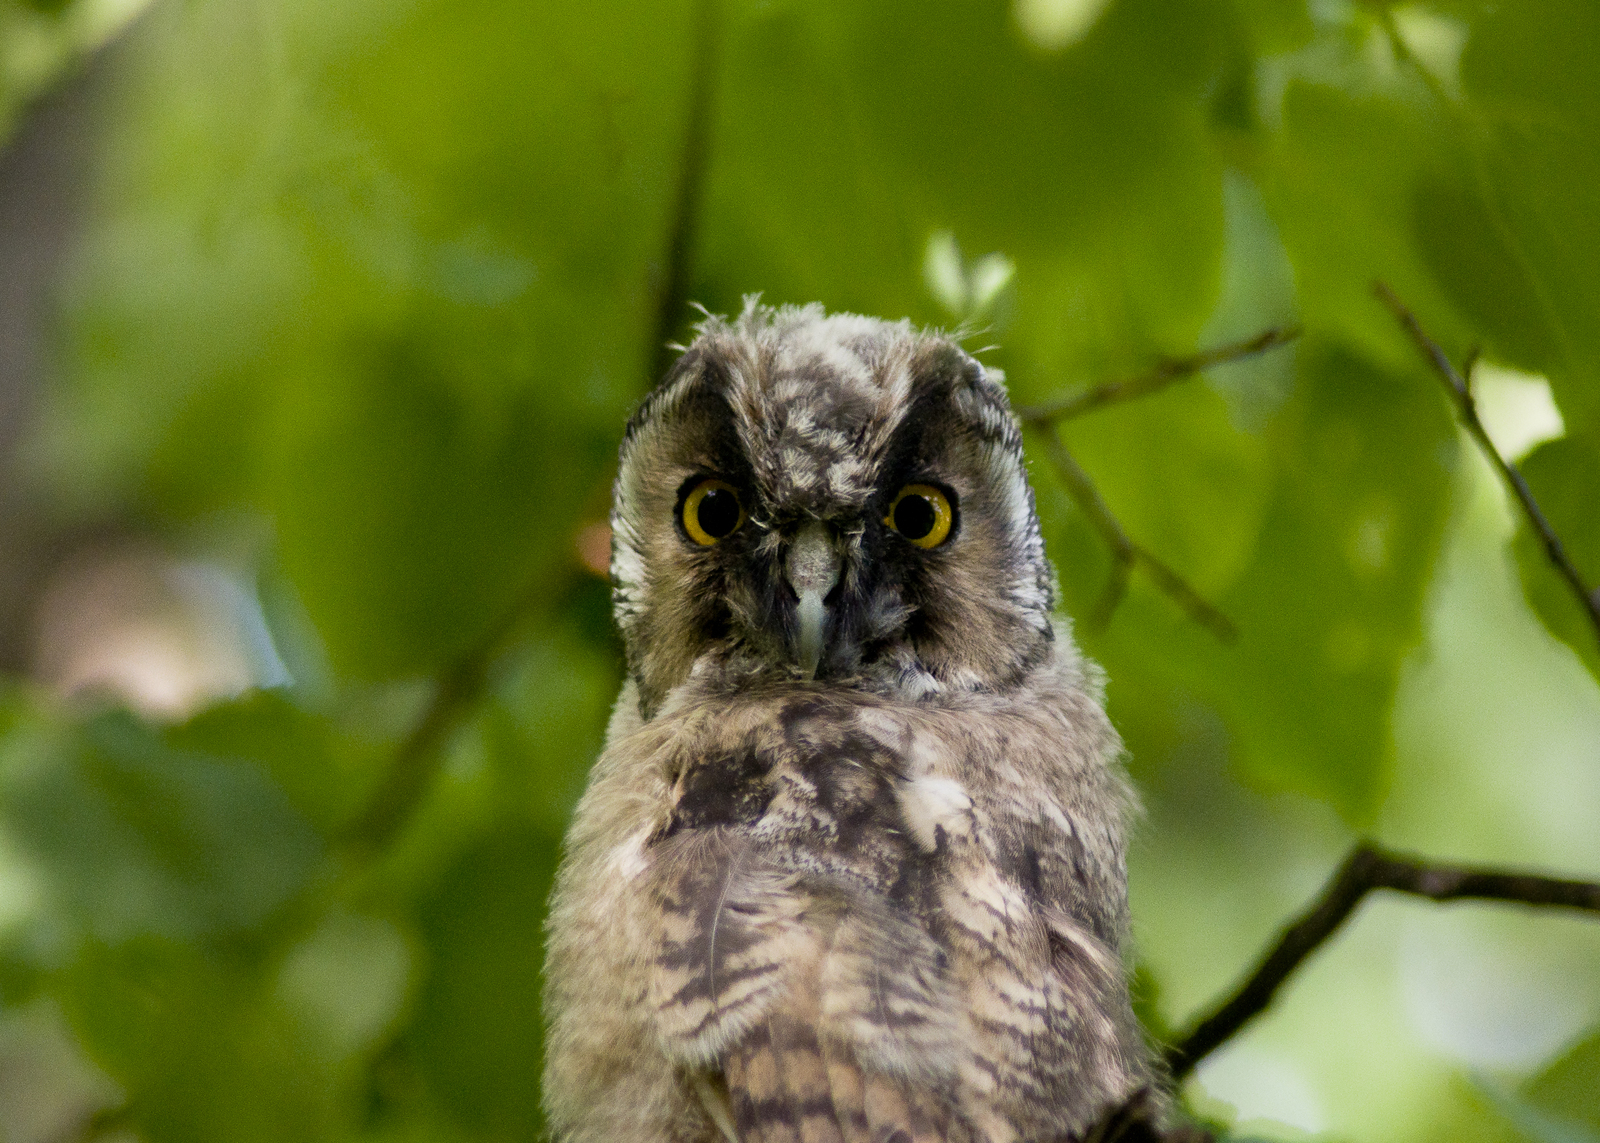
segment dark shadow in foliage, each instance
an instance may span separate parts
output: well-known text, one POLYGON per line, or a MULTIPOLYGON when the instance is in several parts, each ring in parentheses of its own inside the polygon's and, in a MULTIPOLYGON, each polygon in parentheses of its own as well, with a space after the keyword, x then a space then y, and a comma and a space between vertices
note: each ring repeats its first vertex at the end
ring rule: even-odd
POLYGON ((505 827, 462 856, 442 877, 434 894, 419 909, 419 921, 428 956, 426 980, 417 1001, 414 1021, 396 1050, 425 1082, 433 1101, 464 1128, 485 1140, 527 1140, 537 1136, 542 1122, 539 1101, 543 1019, 540 1004, 540 976, 543 960, 543 922, 560 839, 535 829, 513 824, 505 827))

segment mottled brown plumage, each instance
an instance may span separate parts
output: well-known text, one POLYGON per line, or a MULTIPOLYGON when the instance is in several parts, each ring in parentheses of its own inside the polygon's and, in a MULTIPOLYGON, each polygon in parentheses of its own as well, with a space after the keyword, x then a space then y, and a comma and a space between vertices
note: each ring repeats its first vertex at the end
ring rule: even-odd
POLYGON ((1147 1056, 1129 1005, 1121 960, 1127 921, 1122 826, 1129 803, 1115 734, 1102 712, 1099 675, 1050 616, 1054 596, 1014 422, 998 379, 944 337, 866 318, 751 306, 732 324, 713 318, 627 429, 613 517, 615 602, 631 672, 570 835, 550 919, 546 1104, 558 1139, 655 1143, 993 1143, 1068 1140, 1149 1081, 1147 1056), (884 519, 906 485, 943 489, 955 521, 947 541, 924 551, 884 519), (741 526, 708 544, 684 530, 685 496, 707 478, 738 492, 741 526))

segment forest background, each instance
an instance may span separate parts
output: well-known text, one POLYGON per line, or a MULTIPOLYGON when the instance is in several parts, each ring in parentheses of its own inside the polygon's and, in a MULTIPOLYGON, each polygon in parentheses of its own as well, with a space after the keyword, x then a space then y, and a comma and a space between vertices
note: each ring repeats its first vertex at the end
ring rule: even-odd
MULTIPOLYGON (((609 483, 622 424, 704 306, 727 313, 747 294, 967 329, 1025 406, 1136 378, 1147 392, 1029 432, 1034 481, 1067 612, 1110 678, 1109 703, 1148 809, 1129 858, 1141 1013, 1166 1038, 1221 996, 1363 836, 1434 857, 1600 878, 1600 648, 1586 614, 1455 412, 1439 374, 1372 286, 1382 280, 1471 379, 1490 437, 1525 474, 1592 591, 1600 562, 1600 12, 1592 0, 1388 4, 1335 0, 704 0, 560 4, 481 0, 0 0, 0 1135, 9 1141, 514 1140, 538 1138, 540 924, 561 834, 596 750, 622 667, 602 574, 609 483), (1270 335, 1203 372, 1185 356, 1270 335)), ((1405 1142, 1600 1141, 1600 922, 1583 914, 1376 895, 1294 979, 1268 1014, 1203 1062, 1184 1090, 1194 1112, 1256 1138, 1405 1142)))

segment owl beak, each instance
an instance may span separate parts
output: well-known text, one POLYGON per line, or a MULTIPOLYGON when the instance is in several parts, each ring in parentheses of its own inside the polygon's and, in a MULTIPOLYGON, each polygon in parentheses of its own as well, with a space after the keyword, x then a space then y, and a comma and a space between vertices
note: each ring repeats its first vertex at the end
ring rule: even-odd
POLYGON ((792 542, 785 566, 786 577, 798 600, 796 611, 798 631, 795 646, 798 663, 807 678, 814 678, 824 650, 827 613, 825 599, 839 581, 842 561, 827 525, 820 521, 812 521, 804 526, 792 542))

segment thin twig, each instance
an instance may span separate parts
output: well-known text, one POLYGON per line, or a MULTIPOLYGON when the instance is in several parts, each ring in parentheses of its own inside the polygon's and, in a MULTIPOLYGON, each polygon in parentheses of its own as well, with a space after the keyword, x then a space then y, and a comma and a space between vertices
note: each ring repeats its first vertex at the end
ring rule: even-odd
POLYGON ((1286 979, 1336 932, 1372 890, 1387 889, 1440 902, 1465 899, 1490 900, 1600 912, 1600 883, 1557 879, 1524 872, 1440 864, 1393 852, 1367 842, 1357 844, 1315 902, 1284 930, 1275 946, 1220 1005, 1165 1051, 1165 1060, 1174 1080, 1181 1080, 1203 1059, 1267 1008, 1286 979))
POLYGON ((1539 537, 1547 557, 1571 589, 1600 639, 1600 590, 1592 590, 1569 558, 1559 537, 1543 513, 1518 468, 1500 453, 1482 423, 1466 377, 1458 372, 1440 346, 1428 336, 1415 316, 1386 284, 1379 282, 1374 284, 1375 293, 1393 313, 1424 354, 1454 402, 1460 420, 1485 456, 1499 472, 1513 493, 1532 528, 1539 537))
POLYGON ((1088 620, 1090 627, 1105 627, 1125 594, 1134 568, 1139 567, 1192 618, 1227 643, 1238 638, 1234 624, 1190 586, 1180 575, 1130 538, 1106 504, 1086 471, 1078 464, 1060 438, 1057 424, 1101 408, 1147 396, 1213 367, 1257 355, 1290 342, 1302 334, 1298 326, 1273 327, 1245 340, 1179 357, 1165 358, 1148 374, 1106 384, 1042 405, 1018 408, 1017 415, 1026 427, 1042 432, 1050 458, 1071 496, 1111 549, 1113 565, 1105 590, 1088 620))
POLYGON ((1237 629, 1227 617, 1204 599, 1178 574, 1129 537, 1105 502, 1088 474, 1077 462, 1060 438, 1057 428, 1046 420, 1025 422, 1031 427, 1041 428, 1047 453, 1068 492, 1111 549, 1114 563, 1108 587, 1090 620, 1092 626, 1105 626, 1126 590, 1129 575, 1135 566, 1143 568, 1163 591, 1171 597, 1196 621, 1227 643, 1237 638, 1237 629))
POLYGON ((664 376, 674 360, 673 341, 687 311, 691 262, 710 148, 710 130, 720 35, 720 12, 718 0, 699 0, 696 6, 693 58, 691 62, 689 100, 680 162, 679 179, 668 236, 667 261, 658 292, 652 342, 652 385, 664 376))
POLYGON ((1150 373, 1100 385, 1086 391, 1040 405, 1018 409, 1016 414, 1024 421, 1041 424, 1075 418, 1100 408, 1153 394, 1177 382, 1194 376, 1216 366, 1252 357, 1288 343, 1299 337, 1302 331, 1299 326, 1273 327, 1245 340, 1188 355, 1162 359, 1150 373))
POLYGON ((396 750, 377 789, 345 835, 345 843, 357 854, 370 854, 382 849, 398 832, 425 797, 440 766, 443 746, 450 732, 483 693, 493 664, 497 661, 512 635, 532 611, 537 601, 548 594, 547 576, 542 576, 513 600, 494 624, 441 674, 426 708, 396 750))

